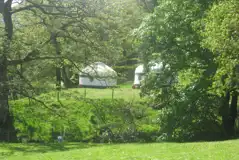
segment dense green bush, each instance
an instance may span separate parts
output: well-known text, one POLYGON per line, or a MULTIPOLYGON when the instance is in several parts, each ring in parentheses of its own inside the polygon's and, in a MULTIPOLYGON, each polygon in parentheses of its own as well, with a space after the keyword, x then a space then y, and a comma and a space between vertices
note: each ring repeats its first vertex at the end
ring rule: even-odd
POLYGON ((163 70, 161 75, 147 76, 145 81, 148 82, 143 85, 142 90, 143 95, 150 98, 149 102, 151 102, 150 106, 155 109, 159 111, 157 122, 160 127, 160 136, 157 137, 156 141, 186 141, 209 140, 216 140, 223 138, 222 121, 220 117, 219 110, 221 103, 220 97, 216 95, 211 93, 207 90, 211 83, 207 78, 199 77, 192 77, 192 82, 191 83, 187 72, 182 74, 178 74, 174 81, 169 85, 164 85, 166 84, 165 80, 167 79, 167 71, 163 70), (195 84, 194 79, 196 82, 195 84))
POLYGON ((193 102, 184 100, 183 102, 175 102, 172 108, 166 107, 161 109, 159 114, 158 123, 161 127, 160 132, 161 136, 158 137, 157 141, 167 140, 168 141, 187 141, 210 140, 217 140, 223 138, 221 124, 221 120, 218 115, 217 109, 219 105, 216 101, 217 98, 208 96, 208 97, 201 96, 194 99, 193 102), (215 105, 212 105, 213 100, 215 105), (207 103, 211 105, 207 105, 207 103))
POLYGON ((55 95, 51 93, 47 94, 43 94, 36 98, 41 99, 41 102, 30 100, 26 98, 11 102, 11 108, 15 118, 15 127, 17 128, 19 137, 26 137, 31 141, 55 141, 58 135, 63 135, 65 140, 70 141, 77 141, 110 142, 152 141, 154 140, 159 129, 156 119, 158 113, 143 103, 134 102, 128 102, 121 99, 117 99, 113 100, 109 99, 85 99, 81 97, 74 97, 73 94, 67 94, 61 95, 64 99, 64 101, 56 101, 55 95))

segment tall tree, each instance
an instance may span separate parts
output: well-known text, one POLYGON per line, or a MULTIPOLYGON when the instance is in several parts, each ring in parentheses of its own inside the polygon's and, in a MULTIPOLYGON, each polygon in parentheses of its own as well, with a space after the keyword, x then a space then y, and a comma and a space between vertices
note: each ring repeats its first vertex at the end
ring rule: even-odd
POLYGON ((2 0, 0 5, 4 4, 1 10, 2 16, 3 16, 4 26, 4 30, 2 33, 4 34, 2 40, 3 40, 2 45, 2 49, 0 52, 0 125, 1 129, 0 134, 1 139, 0 140, 16 140, 16 133, 14 129, 13 122, 13 118, 10 113, 8 101, 9 88, 8 79, 8 64, 7 55, 8 55, 10 51, 10 47, 12 39, 13 34, 13 30, 12 13, 11 14, 12 8, 12 0, 9 0, 4 3, 4 1, 2 0))
MULTIPOLYGON (((0 128, 1 140, 16 140, 16 133, 13 124, 13 117, 11 116, 10 109, 8 102, 8 97, 11 89, 25 96, 32 98, 32 84, 28 83, 28 88, 26 88, 19 90, 15 83, 16 81, 20 85, 25 85, 27 80, 35 80, 45 72, 50 80, 52 74, 55 74, 58 88, 64 74, 66 63, 70 62, 74 68, 82 67, 85 61, 87 55, 90 61, 100 60, 108 62, 110 65, 114 65, 118 59, 122 57, 122 41, 134 26, 128 27, 130 21, 134 20, 136 25, 140 21, 139 16, 139 12, 135 10, 129 5, 125 6, 127 1, 103 1, 99 0, 81 1, 75 0, 69 1, 45 0, 41 1, 35 0, 26 0, 21 4, 13 7, 13 0, 9 0, 5 1, 1 0, 0 6, 1 15, 4 21, 1 27, 1 34, 5 35, 1 37, 0 60, 0 128), (21 64, 21 71, 20 73, 15 69, 21 64), (133 14, 137 15, 137 19, 131 19, 133 14), (56 74, 53 72, 55 67, 56 74), (21 78, 22 84, 19 83, 21 78), (128 7, 131 9, 126 9, 128 7)), ((137 2, 131 1, 129 4, 134 4, 137 2)))
MULTIPOLYGON (((44 24, 48 29, 49 33, 54 32, 57 37, 58 45, 61 55, 61 56, 70 58, 75 60, 75 64, 80 68, 82 68, 84 64, 88 64, 97 61, 101 61, 111 66, 120 66, 120 70, 125 65, 129 58, 137 58, 138 53, 133 52, 131 30, 139 24, 145 12, 134 0, 128 1, 124 0, 122 1, 106 1, 98 3, 94 3, 90 1, 84 4, 85 6, 84 12, 80 19, 72 25, 72 19, 69 17, 62 20, 62 16, 56 15, 47 15, 41 16, 41 19, 48 17, 44 24), (54 22, 50 20, 49 19, 55 20, 54 22)), ((60 65, 56 65, 61 68, 61 79, 67 88, 72 85, 66 85, 72 83, 70 79, 74 73, 78 72, 77 68, 66 60, 66 61, 61 60, 60 65)), ((52 77, 52 68, 45 64, 44 71, 39 72, 38 76, 29 74, 28 75, 34 79, 48 79, 48 77, 52 77)), ((25 72, 28 72, 32 69, 25 66, 25 72)), ((39 17, 40 13, 36 16, 39 17)), ((127 68, 123 70, 129 69, 127 68)))
POLYGON ((161 73, 157 75, 153 75, 149 73, 149 79, 146 79, 146 83, 142 91, 146 94, 151 95, 154 106, 156 108, 166 112, 168 114, 163 114, 161 118, 167 118, 162 120, 163 122, 167 121, 167 124, 163 123, 160 123, 162 131, 168 133, 169 138, 179 139, 196 137, 196 134, 211 131, 211 128, 215 128, 216 132, 221 128, 217 126, 220 124, 216 115, 219 108, 219 98, 217 95, 208 92, 213 82, 213 78, 217 69, 217 64, 214 60, 214 56, 211 51, 201 46, 201 37, 196 30, 198 29, 195 24, 199 20, 204 17, 207 10, 212 5, 213 1, 175 0, 160 0, 157 7, 154 10, 153 14, 149 15, 141 25, 136 33, 140 37, 139 46, 146 64, 150 61, 162 62, 165 66, 161 73), (206 112, 208 116, 204 116, 206 112))
MULTIPOLYGON (((0 32, 4 35, 1 41, 2 46, 0 53, 0 92, 0 128, 1 140, 16 140, 16 133, 14 129, 13 122, 13 118, 10 113, 10 110, 8 102, 8 97, 10 88, 12 87, 8 77, 10 65, 15 65, 24 63, 35 60, 52 59, 59 59, 59 56, 51 56, 51 53, 45 52, 44 58, 40 56, 44 53, 44 49, 42 48, 46 43, 41 44, 36 42, 36 35, 33 34, 34 41, 29 44, 24 44, 25 36, 30 32, 25 32, 24 36, 20 38, 17 34, 21 34, 21 31, 24 31, 25 28, 32 28, 34 24, 36 26, 34 27, 45 30, 44 26, 42 24, 41 18, 37 17, 38 13, 40 13, 43 15, 54 16, 58 16, 62 18, 76 18, 82 17, 83 10, 82 9, 82 3, 74 3, 73 1, 70 3, 66 3, 55 1, 54 5, 51 4, 52 1, 47 1, 37 2, 39 1, 26 0, 24 4, 16 8, 12 9, 13 2, 12 0, 8 0, 4 2, 3 8, 1 11, 4 22, 3 30, 0 32), (14 50, 16 43, 17 45, 22 38, 24 40, 20 43, 23 46, 29 45, 28 50, 20 50, 25 47, 19 46, 19 51, 14 50), (20 52, 18 51, 25 52, 24 57, 14 59, 13 53, 20 52), (32 20, 32 23, 28 21, 19 24, 18 21, 22 17, 27 18, 32 20), (56 9, 52 12, 51 9, 56 9)), ((45 37, 43 35, 42 37, 38 35, 39 41, 44 41, 45 37)), ((21 92, 20 94, 28 95, 21 92)))
POLYGON ((235 0, 228 1, 223 1, 213 5, 213 7, 207 12, 207 16, 201 21, 203 25, 199 33, 203 36, 202 42, 202 46, 206 48, 210 49, 214 56, 214 61, 218 64, 217 71, 213 78, 214 82, 212 88, 215 94, 217 94, 222 97, 222 102, 220 110, 220 113, 222 117, 223 126, 226 134, 230 137, 235 134, 235 121, 237 117, 237 111, 239 84, 239 67, 238 40, 239 32, 238 25, 239 15, 237 9, 239 6, 239 2, 235 0))

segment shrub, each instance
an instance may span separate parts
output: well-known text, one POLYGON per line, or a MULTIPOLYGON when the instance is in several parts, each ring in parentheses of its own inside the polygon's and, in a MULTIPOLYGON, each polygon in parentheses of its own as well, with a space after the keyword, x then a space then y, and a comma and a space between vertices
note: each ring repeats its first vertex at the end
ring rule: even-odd
POLYGON ((161 136, 158 137, 158 141, 162 140, 181 141, 186 141, 209 140, 214 140, 222 138, 221 124, 221 120, 218 118, 216 105, 208 106, 205 104, 210 100, 203 97, 205 102, 198 100, 198 106, 196 107, 187 103, 178 103, 177 102, 178 106, 172 107, 166 107, 160 110, 160 113, 158 119, 158 123, 161 128, 160 131, 161 136), (213 134, 218 136, 212 136, 213 134))
POLYGON ((152 141, 159 128, 157 123, 151 119, 157 119, 157 112, 148 107, 143 103, 133 103, 125 101, 121 99, 112 100, 110 99, 83 99, 67 95, 63 95, 68 99, 59 103, 50 95, 45 94, 40 96, 45 105, 35 101, 30 101, 27 99, 21 99, 10 103, 13 114, 15 118, 15 127, 17 128, 19 137, 23 136, 27 136, 30 141, 54 141, 58 135, 63 135, 65 140, 72 141, 82 141, 105 142, 121 142, 144 141, 152 141))

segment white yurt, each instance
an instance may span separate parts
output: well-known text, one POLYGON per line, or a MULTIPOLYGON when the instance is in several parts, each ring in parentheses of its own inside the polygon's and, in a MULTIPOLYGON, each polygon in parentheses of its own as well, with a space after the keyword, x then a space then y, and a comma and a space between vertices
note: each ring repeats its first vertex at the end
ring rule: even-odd
MULTIPOLYGON (((134 78, 134 82, 132 87, 135 88, 139 88, 141 83, 141 82, 144 78, 145 73, 144 66, 145 65, 141 64, 140 65, 136 67, 135 72, 134 78)), ((151 72, 160 72, 162 70, 163 66, 163 64, 161 63, 156 63, 150 62, 149 65, 150 67, 149 68, 151 72)))
POLYGON ((112 68, 101 62, 96 62, 86 67, 80 72, 79 77, 79 86, 82 87, 97 87, 102 88, 116 86, 117 84, 117 73, 112 68))
POLYGON ((140 81, 143 80, 144 76, 145 71, 144 73, 144 67, 142 63, 141 65, 140 65, 137 67, 136 67, 134 75, 134 79, 133 88, 138 88, 140 84, 140 81))

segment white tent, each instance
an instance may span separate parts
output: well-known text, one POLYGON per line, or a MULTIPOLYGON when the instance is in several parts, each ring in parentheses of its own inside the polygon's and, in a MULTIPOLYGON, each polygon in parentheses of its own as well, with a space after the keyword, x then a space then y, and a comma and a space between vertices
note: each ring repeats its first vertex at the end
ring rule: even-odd
POLYGON ((112 68, 101 62, 96 62, 92 64, 83 69, 80 73, 79 78, 79 85, 85 87, 109 87, 116 86, 117 84, 117 74, 112 68))
MULTIPOLYGON (((138 88, 140 86, 140 82, 144 79, 145 70, 144 69, 144 65, 143 64, 139 65, 137 68, 136 66, 134 78, 133 88, 138 88)), ((162 70, 163 66, 163 64, 161 63, 149 63, 150 67, 149 68, 151 72, 160 72, 162 70)))
POLYGON ((145 74, 144 70, 144 66, 142 64, 140 65, 137 67, 136 66, 134 78, 134 83, 133 87, 138 87, 140 85, 140 81, 144 78, 144 72, 145 74))

